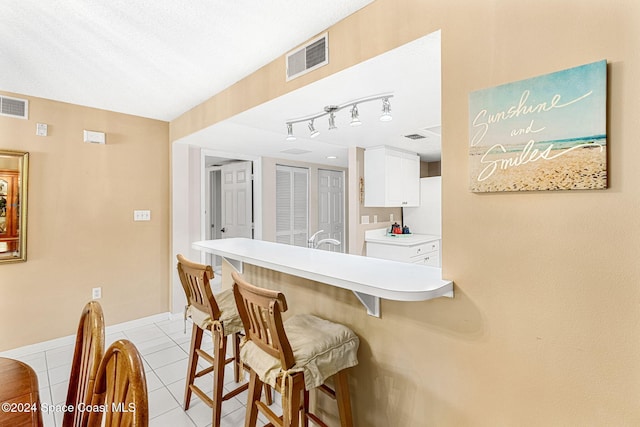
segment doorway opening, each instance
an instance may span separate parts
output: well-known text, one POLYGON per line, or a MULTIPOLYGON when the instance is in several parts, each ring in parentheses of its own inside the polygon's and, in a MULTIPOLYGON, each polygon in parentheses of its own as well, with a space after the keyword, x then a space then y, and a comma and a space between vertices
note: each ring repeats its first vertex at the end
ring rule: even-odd
MULTIPOLYGON (((254 239, 253 162, 240 159, 227 159, 205 156, 204 183, 203 239, 212 240, 237 237, 254 239)), ((219 272, 222 264, 222 257, 211 254, 206 254, 206 262, 219 272)))

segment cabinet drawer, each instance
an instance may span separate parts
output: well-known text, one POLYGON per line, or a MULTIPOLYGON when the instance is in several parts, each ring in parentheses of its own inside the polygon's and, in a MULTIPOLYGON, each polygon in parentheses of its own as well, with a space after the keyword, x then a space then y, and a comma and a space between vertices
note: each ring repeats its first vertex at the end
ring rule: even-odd
POLYGON ((435 267, 439 267, 439 251, 433 251, 417 256, 411 258, 411 262, 415 264, 423 264, 429 266, 435 267))
MULTIPOLYGON (((402 246, 367 242, 367 256, 411 263, 418 261, 423 262, 418 260, 418 258, 423 259, 426 255, 434 252, 439 255, 439 239, 429 242, 411 246, 402 246)), ((439 263, 439 256, 436 259, 436 267, 439 263)), ((429 263, 428 265, 433 265, 429 263)))
POLYGON ((422 255, 431 252, 435 251, 439 251, 439 241, 433 241, 419 245, 409 247, 410 249, 408 256, 411 257, 422 255))

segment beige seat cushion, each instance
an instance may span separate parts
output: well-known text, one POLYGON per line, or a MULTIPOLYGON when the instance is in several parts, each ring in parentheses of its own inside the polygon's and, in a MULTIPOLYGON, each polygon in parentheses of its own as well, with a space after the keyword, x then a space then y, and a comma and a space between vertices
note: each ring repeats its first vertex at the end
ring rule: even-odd
MULTIPOLYGON (((327 378, 344 369, 357 365, 357 352, 359 344, 359 339, 355 333, 346 326, 328 321, 312 315, 304 314, 294 316, 284 322, 285 331, 293 350, 295 365, 289 372, 304 371, 305 383, 305 389, 310 390, 323 384, 327 378)), ((277 377, 282 371, 281 361, 266 353, 251 341, 243 340, 241 351, 241 359, 256 372, 262 381, 272 386, 276 385, 277 377)))
MULTIPOLYGON (((224 332, 225 336, 232 334, 236 332, 241 332, 243 328, 242 322, 238 314, 232 289, 230 290, 226 290, 215 296, 216 301, 221 312, 220 320, 224 327, 224 332)), ((191 317, 193 322, 203 329, 209 329, 213 323, 209 313, 200 310, 190 305, 187 310, 187 316, 191 317)))

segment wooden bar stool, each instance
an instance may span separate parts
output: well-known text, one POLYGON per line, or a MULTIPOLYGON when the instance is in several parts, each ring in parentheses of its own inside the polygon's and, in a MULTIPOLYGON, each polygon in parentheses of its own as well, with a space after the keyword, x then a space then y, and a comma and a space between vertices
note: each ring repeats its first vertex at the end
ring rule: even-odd
MULTIPOLYGON (((191 262, 179 254, 177 267, 180 279, 187 298, 188 307, 186 313, 193 321, 191 342, 184 401, 184 410, 189 409, 192 393, 196 394, 203 402, 213 409, 213 427, 220 427, 222 402, 235 396, 247 389, 249 384, 242 385, 223 395, 224 375, 225 364, 233 363, 235 383, 240 382, 240 374, 243 367, 239 357, 239 346, 243 327, 242 322, 238 315, 232 290, 225 291, 214 297, 209 283, 214 274, 211 266, 191 262), (213 397, 211 398, 194 384, 195 378, 205 375, 213 371, 213 397), (211 331, 214 347, 212 355, 201 349, 203 330, 211 331), (232 336, 233 348, 233 357, 226 358, 227 342, 227 336, 232 336), (200 357, 212 365, 198 372, 197 364, 200 357)), ((269 390, 266 397, 267 403, 271 404, 271 395, 269 390)))
POLYGON ((88 412, 88 426, 119 427, 149 427, 148 395, 145 372, 142 358, 134 344, 127 340, 117 340, 106 351, 98 369, 91 404, 91 408, 98 408, 88 412))
POLYGON ((306 314, 293 316, 283 323, 281 314, 287 310, 286 297, 280 292, 259 288, 248 283, 235 271, 232 276, 235 283, 233 289, 240 316, 244 325, 246 338, 241 345, 241 359, 250 369, 249 393, 245 423, 245 427, 256 427, 258 411, 262 412, 275 427, 298 427, 301 418, 303 425, 308 426, 308 419, 321 426, 327 425, 309 411, 308 391, 317 387, 336 399, 342 427, 353 426, 346 369, 357 364, 358 337, 348 327, 306 314), (281 392, 282 398, 283 417, 279 417, 259 399, 264 382, 281 392), (329 376, 334 376, 335 390, 331 389, 323 383, 329 376))
POLYGON ((100 304, 96 301, 90 301, 83 309, 77 330, 75 346, 67 394, 66 405, 68 410, 64 412, 62 423, 63 427, 86 427, 88 423, 89 412, 80 410, 81 405, 90 406, 93 395, 93 391, 99 366, 103 357, 105 349, 105 328, 103 311, 100 304))

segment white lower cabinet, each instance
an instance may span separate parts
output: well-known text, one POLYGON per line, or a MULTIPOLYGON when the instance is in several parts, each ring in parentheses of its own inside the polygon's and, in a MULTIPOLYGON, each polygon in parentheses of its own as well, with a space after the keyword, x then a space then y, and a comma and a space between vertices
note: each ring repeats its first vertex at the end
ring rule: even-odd
POLYGON ((413 245, 401 245, 372 242, 367 242, 367 256, 372 257, 416 264, 422 264, 435 267, 440 267, 440 243, 438 239, 433 241, 425 242, 413 245))

